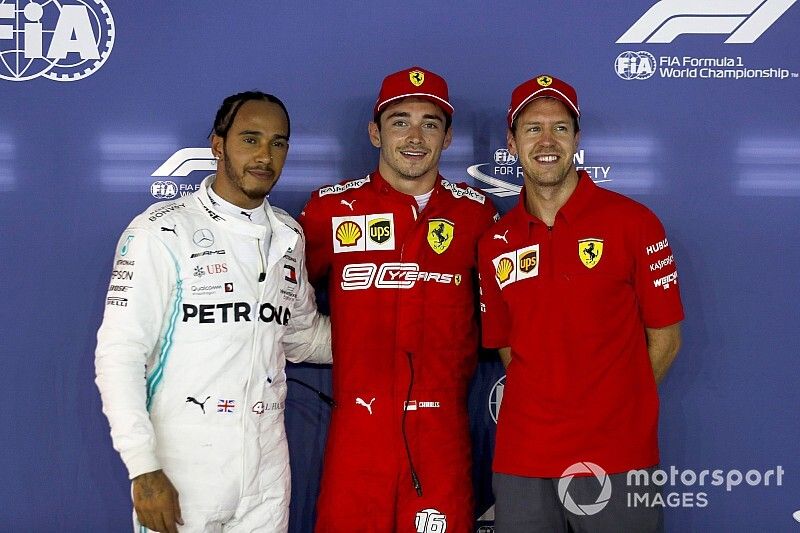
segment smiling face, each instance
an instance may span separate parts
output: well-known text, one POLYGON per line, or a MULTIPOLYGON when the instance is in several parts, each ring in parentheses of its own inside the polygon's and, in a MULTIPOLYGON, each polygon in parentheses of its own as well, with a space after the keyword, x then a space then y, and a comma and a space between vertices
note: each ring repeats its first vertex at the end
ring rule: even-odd
POLYGON ((219 160, 216 179, 213 185, 213 190, 224 199, 244 209, 251 209, 259 206, 279 178, 288 152, 288 123, 286 115, 279 105, 261 100, 248 100, 240 108, 225 138, 212 134, 212 150, 219 160))
POLYGON ((374 122, 369 123, 369 133, 372 144, 380 149, 379 172, 395 189, 408 194, 418 195, 426 193, 432 189, 438 174, 438 166, 441 152, 449 146, 452 136, 450 128, 445 131, 446 119, 444 111, 430 101, 414 98, 405 98, 385 108, 379 117, 380 127, 374 122))
POLYGON ((507 136, 509 152, 518 156, 527 183, 534 187, 558 187, 578 181, 578 176, 573 163, 573 157, 577 150, 580 134, 575 131, 573 116, 562 102, 551 98, 537 98, 527 105, 516 118, 514 131, 509 131, 507 136))

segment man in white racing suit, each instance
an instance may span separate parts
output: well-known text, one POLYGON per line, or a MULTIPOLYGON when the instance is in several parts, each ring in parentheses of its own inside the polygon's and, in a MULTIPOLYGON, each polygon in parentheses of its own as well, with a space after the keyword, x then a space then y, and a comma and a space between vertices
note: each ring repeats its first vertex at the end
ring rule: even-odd
POLYGON ((280 176, 288 148, 289 120, 284 105, 275 96, 249 91, 228 97, 218 111, 210 141, 219 169, 192 195, 153 205, 131 222, 118 243, 96 354, 97 381, 114 444, 133 479, 134 529, 172 532, 287 531, 290 493, 290 471, 283 412, 286 393, 285 360, 330 363, 330 327, 328 319, 318 314, 306 272, 303 234, 298 224, 284 211, 271 207, 264 198, 280 176))

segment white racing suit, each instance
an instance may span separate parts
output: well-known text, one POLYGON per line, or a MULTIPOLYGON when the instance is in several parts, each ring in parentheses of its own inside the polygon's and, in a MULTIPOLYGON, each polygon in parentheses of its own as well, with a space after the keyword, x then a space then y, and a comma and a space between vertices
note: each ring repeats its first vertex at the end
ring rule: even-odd
POLYGON ((299 225, 284 211, 264 205, 272 232, 270 246, 265 250, 266 227, 216 212, 206 192, 213 175, 193 194, 174 201, 157 203, 133 220, 119 240, 96 352, 96 378, 115 449, 120 453, 131 478, 162 468, 178 490, 184 525, 179 531, 287 531, 290 493, 290 470, 283 411, 286 394, 285 360, 330 363, 330 328, 328 319, 318 314, 305 266, 304 239, 299 225))

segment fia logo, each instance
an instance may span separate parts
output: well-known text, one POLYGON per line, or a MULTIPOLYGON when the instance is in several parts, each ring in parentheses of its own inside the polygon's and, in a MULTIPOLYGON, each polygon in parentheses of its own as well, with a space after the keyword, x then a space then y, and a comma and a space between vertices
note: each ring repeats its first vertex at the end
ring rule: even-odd
POLYGON ((151 185, 151 195, 157 199, 171 199, 176 197, 178 193, 178 186, 175 182, 168 180, 162 181, 154 181, 151 185))
POLYGON ((656 70, 656 58, 648 52, 644 51, 627 51, 620 54, 615 61, 615 70, 618 76, 625 80, 642 80, 647 79, 653 76, 656 70))
POLYGON ((75 81, 88 76, 97 71, 109 57, 115 41, 115 30, 113 18, 105 0, 28 1, 22 8, 20 0, 7 3, 3 0, 0 8, 0 78, 12 81, 26 81, 42 76, 55 81, 75 81))

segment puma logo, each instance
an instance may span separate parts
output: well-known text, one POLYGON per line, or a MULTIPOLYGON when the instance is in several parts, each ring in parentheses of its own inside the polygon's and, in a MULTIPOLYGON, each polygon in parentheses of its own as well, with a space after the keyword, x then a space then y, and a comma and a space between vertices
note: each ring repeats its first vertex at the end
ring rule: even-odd
POLYGON ((193 397, 187 397, 186 399, 186 403, 194 403, 201 407, 202 412, 205 414, 204 404, 206 403, 209 398, 210 400, 210 396, 207 396, 207 397, 202 403, 198 401, 193 397))
POLYGON ((342 199, 340 202, 341 205, 345 205, 349 207, 351 211, 354 211, 353 205, 356 200, 355 199, 350 202, 346 202, 348 201, 342 199))
POLYGON ((356 405, 360 405, 364 407, 368 410, 370 415, 372 415, 372 404, 375 400, 374 396, 369 403, 366 403, 362 398, 358 397, 355 401, 356 405))
POLYGON ((508 244, 507 238, 507 234, 509 230, 507 229, 502 235, 498 234, 493 235, 493 239, 497 240, 501 240, 508 244))

